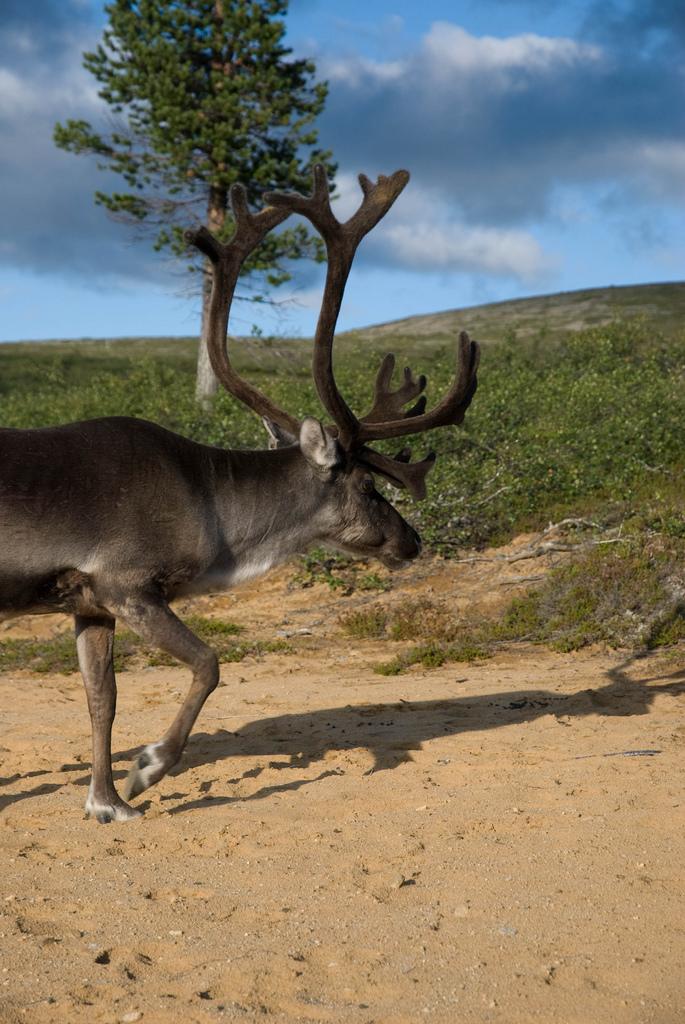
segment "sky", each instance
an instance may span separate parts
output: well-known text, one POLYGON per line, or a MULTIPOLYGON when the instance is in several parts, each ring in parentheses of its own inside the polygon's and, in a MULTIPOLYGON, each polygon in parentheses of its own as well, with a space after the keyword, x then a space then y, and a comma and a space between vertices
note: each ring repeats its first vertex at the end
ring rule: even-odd
MULTIPOLYGON (((345 329, 407 316, 524 296, 583 288, 685 279, 685 4, 680 0, 422 0, 345 0, 290 0, 287 41, 296 56, 311 56, 330 89, 326 107, 318 122, 321 145, 332 150, 338 165, 338 216, 349 215, 361 198, 355 175, 361 171, 372 177, 404 167, 412 173, 407 189, 358 252, 338 326, 345 329)), ((97 44, 105 21, 104 4, 91 0, 0 0, 0 340, 195 334, 199 326, 199 300, 189 273, 94 205, 93 193, 116 183, 89 158, 58 151, 51 140, 54 123, 71 117, 97 121, 105 110, 92 77, 81 67, 81 53, 97 44)), ((322 271, 304 262, 295 268, 295 280, 274 292, 275 307, 236 303, 230 327, 237 334, 311 335, 318 312, 322 271)))

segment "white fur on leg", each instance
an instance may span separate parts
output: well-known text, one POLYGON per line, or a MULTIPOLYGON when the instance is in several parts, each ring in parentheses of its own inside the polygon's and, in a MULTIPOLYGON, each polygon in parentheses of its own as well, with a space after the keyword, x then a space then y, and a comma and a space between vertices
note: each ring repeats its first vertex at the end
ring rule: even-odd
POLYGON ((125 781, 123 791, 126 799, 131 799, 143 792, 157 781, 164 774, 165 764, 158 751, 162 745, 161 741, 153 744, 148 744, 138 756, 125 781))
POLYGON ((143 816, 141 812, 129 806, 118 797, 110 802, 104 802, 96 799, 93 794, 93 783, 91 782, 85 806, 85 812, 87 816, 96 818, 99 823, 104 824, 114 821, 124 821, 143 816))

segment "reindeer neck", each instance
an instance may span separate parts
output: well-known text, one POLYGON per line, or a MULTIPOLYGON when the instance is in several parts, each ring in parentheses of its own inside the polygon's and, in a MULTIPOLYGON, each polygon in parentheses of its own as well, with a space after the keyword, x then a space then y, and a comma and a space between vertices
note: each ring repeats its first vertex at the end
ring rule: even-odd
POLYGON ((223 468, 217 471, 216 499, 219 518, 223 531, 225 544, 238 564, 248 563, 255 568, 248 575, 253 575, 285 560, 293 554, 304 550, 316 540, 320 532, 322 485, 296 446, 286 449, 224 452, 223 468))

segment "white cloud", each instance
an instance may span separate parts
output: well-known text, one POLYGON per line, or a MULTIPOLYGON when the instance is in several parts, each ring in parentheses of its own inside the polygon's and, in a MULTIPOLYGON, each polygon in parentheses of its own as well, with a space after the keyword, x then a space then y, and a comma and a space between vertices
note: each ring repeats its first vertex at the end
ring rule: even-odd
POLYGON ((344 58, 323 57, 319 62, 322 76, 332 82, 343 82, 352 87, 358 86, 368 79, 378 82, 388 82, 402 79, 408 71, 408 63, 400 60, 382 62, 359 56, 344 58))
POLYGON ((503 38, 488 36, 479 37, 472 35, 459 26, 448 22, 435 22, 422 42, 421 58, 431 62, 429 66, 433 73, 444 74, 451 70, 467 74, 516 69, 541 71, 599 59, 602 53, 598 47, 579 43, 564 37, 545 37, 529 33, 503 38))
MULTIPOLYGON (((539 281, 553 266, 553 259, 544 252, 534 236, 525 230, 466 224, 457 206, 411 181, 385 218, 368 238, 369 258, 384 264, 422 272, 432 271, 478 273, 513 277, 525 283, 539 281)), ((353 174, 342 172, 337 177, 338 197, 334 205, 336 216, 343 220, 351 216, 361 203, 362 193, 353 174)))
POLYGON ((644 184, 659 197, 665 196, 682 201, 685 197, 685 142, 673 140, 653 143, 646 143, 632 156, 639 175, 645 178, 644 184))
POLYGON ((317 312, 321 305, 322 293, 322 286, 318 284, 310 287, 287 286, 279 291, 276 297, 275 311, 287 316, 290 307, 294 306, 317 312))
POLYGON ((81 55, 85 45, 78 41, 66 54, 61 67, 36 67, 33 62, 28 61, 21 66, 21 71, 0 64, 0 116, 12 122, 18 130, 30 132, 33 128, 20 119, 30 114, 40 117, 41 126, 47 119, 58 116, 65 118, 73 115, 91 117, 104 112, 105 106, 97 94, 97 86, 92 77, 81 67, 81 55))
MULTIPOLYGON (((441 20, 400 60, 373 61, 361 56, 317 62, 332 83, 324 120, 323 142, 332 148, 342 166, 386 169, 407 165, 423 189, 433 190, 452 210, 458 201, 462 219, 474 228, 524 228, 554 216, 554 198, 560 187, 590 188, 613 185, 631 189, 635 197, 683 202, 682 71, 674 65, 635 59, 632 54, 571 39, 530 33, 502 37, 473 35, 460 26, 441 20)), ((521 251, 524 264, 531 266, 537 261, 532 246, 519 247, 520 236, 506 235, 503 249, 521 251)), ((485 250, 482 234, 473 240, 476 251, 485 250)))
POLYGON ((39 91, 25 81, 18 75, 6 68, 0 67, 0 117, 9 118, 25 115, 36 107, 39 97, 39 91))
POLYGON ((534 237, 523 230, 468 226, 454 220, 438 224, 425 222, 414 225, 402 224, 389 227, 386 235, 390 252, 398 264, 410 269, 422 271, 442 270, 492 274, 515 277, 524 282, 533 283, 551 266, 534 237))
POLYGON ((402 59, 379 62, 359 55, 344 59, 324 57, 318 61, 326 79, 360 87, 366 79, 379 83, 414 79, 418 71, 428 82, 525 70, 536 73, 555 72, 561 67, 599 61, 603 51, 597 46, 577 42, 566 37, 546 37, 529 33, 503 38, 473 35, 458 25, 443 20, 432 24, 415 52, 402 59))

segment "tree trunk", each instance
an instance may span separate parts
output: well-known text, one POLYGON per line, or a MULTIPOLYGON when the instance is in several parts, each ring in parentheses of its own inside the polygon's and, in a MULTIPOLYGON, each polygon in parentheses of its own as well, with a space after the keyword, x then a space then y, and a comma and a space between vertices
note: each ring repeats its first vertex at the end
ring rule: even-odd
MULTIPOLYGON (((205 261, 203 268, 202 297, 202 323, 198 354, 196 385, 196 398, 203 406, 209 406, 218 389, 218 381, 211 366, 207 347, 209 331, 209 305, 212 282, 212 270, 209 261, 205 261)), ((207 209, 207 228, 215 234, 221 230, 225 221, 227 206, 227 190, 211 186, 210 190, 207 209)))
POLYGON ((211 265, 205 260, 202 272, 203 277, 202 286, 202 321, 198 352, 195 398, 203 405, 208 406, 218 389, 218 382, 211 365, 207 348, 209 324, 208 316, 212 277, 211 265))

